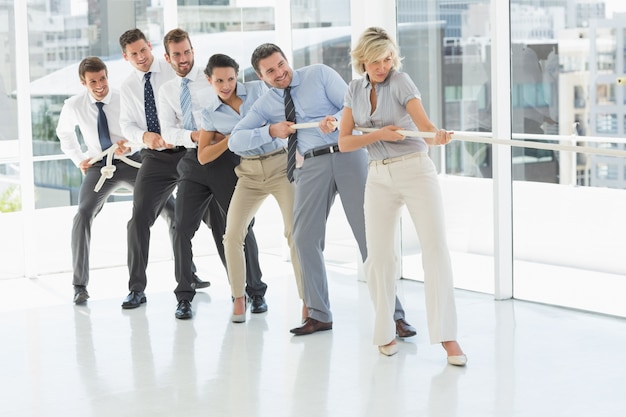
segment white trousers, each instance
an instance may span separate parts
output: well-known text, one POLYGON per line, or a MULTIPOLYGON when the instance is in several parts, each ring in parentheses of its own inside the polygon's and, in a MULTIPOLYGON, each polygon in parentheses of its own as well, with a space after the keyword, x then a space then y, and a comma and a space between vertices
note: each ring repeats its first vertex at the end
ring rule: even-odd
POLYGON ((456 340, 457 323, 452 271, 445 233, 442 197, 435 167, 427 153, 408 154, 401 160, 385 164, 380 161, 370 161, 364 204, 368 256, 364 265, 375 310, 374 345, 384 345, 394 340, 396 332, 393 318, 395 307, 395 268, 397 257, 402 255, 396 252, 394 243, 398 232, 396 226, 400 217, 402 206, 406 205, 416 230, 422 249, 426 311, 429 334, 431 343, 456 340))

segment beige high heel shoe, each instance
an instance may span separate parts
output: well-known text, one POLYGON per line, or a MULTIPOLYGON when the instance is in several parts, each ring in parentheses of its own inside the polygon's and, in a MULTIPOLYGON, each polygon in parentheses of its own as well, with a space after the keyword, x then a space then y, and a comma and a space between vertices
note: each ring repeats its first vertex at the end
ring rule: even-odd
MULTIPOLYGON (((465 366, 467 363, 467 356, 461 352, 462 353, 459 355, 451 355, 447 356, 447 362, 452 365, 457 366, 465 366)), ((443 348, 447 351, 446 347, 445 347, 444 343, 451 342, 456 342, 454 341, 448 341, 444 342, 441 342, 443 348)), ((458 348, 461 349, 457 341, 456 343, 458 348)))
POLYGON ((452 365, 457 366, 465 366, 467 363, 467 357, 464 353, 463 355, 448 356, 447 358, 447 362, 452 365))
POLYGON ((398 353, 398 345, 399 344, 390 342, 390 344, 384 345, 380 345, 379 344, 378 349, 380 353, 386 356, 392 356, 398 353))
MULTIPOLYGON (((243 298, 244 304, 244 310, 243 314, 232 314, 231 321, 234 323, 243 323, 246 321, 247 305, 248 303, 247 298, 244 294, 244 296, 239 298, 243 298)), ((238 298, 234 300, 233 299, 233 304, 235 304, 234 303, 238 298)), ((233 305, 233 309, 234 309, 234 305, 233 305)))

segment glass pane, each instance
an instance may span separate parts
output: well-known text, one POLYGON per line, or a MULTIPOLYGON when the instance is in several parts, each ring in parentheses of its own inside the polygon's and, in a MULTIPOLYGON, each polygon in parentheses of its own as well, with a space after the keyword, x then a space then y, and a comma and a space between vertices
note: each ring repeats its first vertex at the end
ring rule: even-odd
POLYGON ((624 15, 626 3, 618 1, 590 2, 585 6, 569 1, 554 1, 544 7, 538 5, 548 2, 511 1, 511 15, 516 16, 511 25, 512 53, 512 103, 513 131, 522 139, 529 134, 529 147, 513 149, 514 268, 514 297, 613 314, 626 315, 626 306, 612 294, 623 293, 626 282, 623 277, 626 270, 620 261, 626 247, 621 237, 626 226, 619 206, 626 197, 626 181, 623 158, 593 154, 535 149, 530 141, 538 141, 537 135, 546 137, 545 143, 571 145, 571 135, 578 136, 577 145, 606 150, 622 150, 625 125, 624 87, 616 84, 617 77, 624 75, 624 60, 617 56, 624 50, 624 15))
POLYGON ((189 34, 193 45, 196 64, 204 68, 213 53, 225 53, 237 61, 240 67, 239 76, 240 80, 247 81, 257 79, 250 63, 251 54, 256 46, 265 42, 275 42, 274 5, 274 0, 256 2, 253 7, 243 7, 229 6, 229 1, 178 1, 178 9, 179 27, 184 28, 189 34))
POLYGON ((23 224, 23 218, 21 210, 21 201, 19 179, 19 164, 10 162, 8 163, 0 163, 0 232, 4 238, 0 240, 0 252, 4 261, 0 263, 0 279, 17 277, 23 275, 22 260, 24 259, 23 224))
MULTIPOLYGON (((423 105, 430 118, 437 126, 456 131, 491 131, 490 76, 490 1, 461 2, 442 0, 397 0, 397 37, 403 59, 403 71, 409 74, 421 92, 423 105)), ((490 293, 494 291, 492 188, 491 145, 465 142, 457 140, 443 148, 431 147, 431 158, 445 175, 440 177, 440 184, 443 192, 448 242, 455 272, 455 286, 490 293)), ((407 212, 402 216, 402 275, 406 278, 423 280, 420 242, 407 212)))
POLYGON ((19 164, 8 162, 10 163, 0 164, 0 213, 7 213, 21 211, 20 183, 19 180, 19 164))
POLYGON ((295 68, 318 63, 326 64, 336 70, 347 83, 352 79, 352 71, 349 53, 350 49, 350 0, 338 0, 332 2, 332 7, 327 7, 324 1, 312 2, 297 0, 291 0, 292 7, 293 67, 295 68))
MULTIPOLYGON (((292 54, 291 68, 296 69, 315 64, 324 64, 334 69, 343 79, 348 84, 352 78, 352 70, 350 58, 351 37, 350 18, 350 0, 319 1, 291 0, 292 54)), ((360 262, 360 256, 357 243, 353 236, 340 201, 335 201, 328 217, 326 232, 326 248, 324 256, 327 264, 340 264, 360 262)))
POLYGON ((3 261, 0 265, 0 279, 17 277, 23 275, 23 262, 19 262, 24 259, 23 218, 21 199, 18 131, 17 120, 17 89, 15 58, 16 50, 16 37, 14 9, 12 2, 0 2, 0 35, 3 47, 0 52, 0 105, 0 232, 4 238, 0 240, 0 251, 3 261), (21 260, 15 262, 11 260, 21 260))
MULTIPOLYGON (((163 34, 163 17, 162 2, 139 0, 104 2, 81 0, 47 2, 36 0, 27 3, 28 27, 15 30, 9 27, 11 33, 27 30, 29 42, 30 82, 33 153, 36 159, 33 165, 35 202, 36 209, 32 220, 38 230, 44 230, 60 242, 69 242, 73 219, 78 201, 78 194, 83 177, 80 171, 61 151, 55 132, 61 108, 68 97, 85 91, 80 82, 77 70, 78 63, 87 56, 100 56, 107 65, 109 88, 119 90, 122 82, 132 71, 131 65, 122 58, 119 43, 119 36, 128 29, 137 27, 143 30, 155 45, 160 45, 163 34)), ((126 204, 107 204, 94 223, 94 234, 126 236, 126 221, 118 221, 130 217, 130 196, 126 190, 110 197, 109 201, 126 201, 126 204)), ((36 272, 72 271, 70 244, 49 246, 49 239, 37 239, 35 248, 28 248, 29 252, 41 254, 37 259, 36 272)), ((126 264, 125 245, 115 244, 112 252, 107 239, 93 239, 91 255, 92 268, 126 264)), ((164 244, 161 251, 158 244, 150 254, 153 259, 171 258, 171 248, 164 244)), ((0 179, 4 180, 4 175, 17 170, 16 164, 0 165, 0 179)), ((7 66, 1 66, 2 76, 14 84, 14 75, 5 73, 7 66)), ((167 233, 163 233, 160 226, 155 225, 161 241, 168 242, 167 233)), ((0 19, 5 20, 5 5, 4 1, 0 7, 0 19)), ((80 145, 84 146, 81 135, 77 128, 80 145)), ((8 181, 0 181, 3 192, 8 181)), ((18 250, 23 246, 18 244, 11 250, 18 250)), ((23 256, 18 254, 13 259, 22 260, 23 256)), ((2 148, 0 159, 6 155, 2 148)), ((21 228, 16 236, 23 236, 21 228)), ((8 26, 1 24, 1 30, 8 26)), ((1 129, 8 124, 3 122, 1 129)))
POLYGON ((108 2, 95 2, 84 0, 53 2, 48 5, 43 2, 28 2, 30 77, 33 154, 53 160, 35 164, 34 171, 36 194, 36 208, 46 208, 77 204, 77 193, 82 177, 79 170, 62 153, 55 131, 61 109, 66 98, 84 91, 77 74, 77 64, 86 56, 99 56, 107 63, 110 89, 119 89, 123 81, 133 69, 121 56, 119 37, 126 29, 138 27, 143 30, 155 46, 160 45, 163 34, 163 16, 162 6, 154 6, 148 0, 139 0, 108 2))
MULTIPOLYGON (((191 36, 195 52, 195 57, 204 64, 213 53, 223 52, 219 45, 227 46, 227 53, 240 64, 240 74, 244 80, 258 79, 250 65, 250 57, 255 47, 265 42, 281 43, 276 38, 274 17, 276 5, 274 0, 253 2, 241 2, 242 7, 214 7, 218 2, 178 1, 179 26, 185 28, 191 36)), ((349 59, 350 35, 349 19, 350 13, 350 0, 341 0, 332 2, 332 7, 325 7, 326 2, 294 1, 291 4, 292 21, 293 67, 297 68, 315 63, 325 63, 336 69, 348 82, 351 78, 351 71, 349 59)))
POLYGON ((0 52, 5 56, 0 61, 0 104, 0 151, 0 213, 21 211, 19 182, 20 184, 19 165, 19 151, 17 117, 16 76, 15 60, 9 58, 15 55, 15 45, 14 10, 11 3, 3 2, 0 6, 0 37, 5 40, 4 45, 8 48, 0 52))

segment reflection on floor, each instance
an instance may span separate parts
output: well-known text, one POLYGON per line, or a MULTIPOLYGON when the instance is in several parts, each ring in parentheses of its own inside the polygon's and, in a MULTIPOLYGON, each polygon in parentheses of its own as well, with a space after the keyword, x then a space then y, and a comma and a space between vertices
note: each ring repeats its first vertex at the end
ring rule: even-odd
POLYGON ((288 330, 298 324, 300 306, 288 263, 276 254, 262 256, 269 312, 250 316, 245 324, 230 324, 230 293, 223 270, 216 256, 201 257, 197 263, 203 278, 210 279, 213 286, 198 293, 193 303, 195 317, 185 322, 174 319, 173 262, 151 263, 147 305, 125 312, 119 306, 126 293, 126 272, 123 267, 93 271, 88 305, 73 306, 69 273, 29 279, 0 280, 1 382, 0 416, 22 417, 91 416, 244 416, 248 417, 397 416, 460 417, 623 416, 626 409, 625 387, 626 379, 626 320, 517 301, 495 301, 487 295, 458 290, 459 339, 470 360, 466 369, 446 365, 443 348, 429 344, 425 325, 423 284, 401 280, 397 291, 405 304, 408 319, 419 331, 417 336, 400 342, 400 354, 384 358, 372 344, 372 309, 366 285, 356 280, 356 268, 350 265, 329 265, 331 299, 334 315, 334 330, 303 337, 292 337, 288 330))

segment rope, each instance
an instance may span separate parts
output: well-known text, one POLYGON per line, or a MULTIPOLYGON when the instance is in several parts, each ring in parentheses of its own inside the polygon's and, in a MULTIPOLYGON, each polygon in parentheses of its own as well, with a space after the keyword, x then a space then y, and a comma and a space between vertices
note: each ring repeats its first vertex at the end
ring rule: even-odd
MULTIPOLYGON (((89 163, 93 164, 101 160, 105 157, 107 157, 107 164, 100 169, 101 176, 94 188, 94 192, 98 192, 106 180, 112 178, 117 167, 113 164, 113 162, 115 151, 118 147, 117 143, 114 143, 113 145, 90 159, 89 163)), ((118 159, 133 167, 137 168, 141 168, 141 163, 134 161, 123 155, 119 155, 118 159)))
MULTIPOLYGON (((608 149, 596 147, 547 143, 536 142, 512 139, 508 140, 494 138, 488 133, 479 132, 475 134, 467 132, 463 132, 463 134, 453 133, 451 139, 470 142, 494 144, 509 146, 560 151, 569 151, 579 153, 592 154, 616 157, 626 157, 626 150, 608 149)), ((431 132, 421 132, 405 130, 397 130, 396 132, 408 137, 414 137, 431 138, 435 137, 435 133, 431 132)), ((292 129, 314 128, 319 126, 318 122, 291 124, 292 129)), ((376 128, 363 128, 357 127, 354 129, 366 133, 380 130, 376 128)), ((600 142, 611 143, 611 138, 593 138, 593 141, 600 142)), ((586 141, 586 137, 573 136, 570 141, 586 141)), ((533 135, 533 137, 542 140, 555 140, 551 138, 544 138, 540 135, 533 135)), ((614 143, 618 143, 623 142, 620 138, 615 138, 614 143)), ((567 141, 568 139, 560 138, 556 140, 567 141)))

